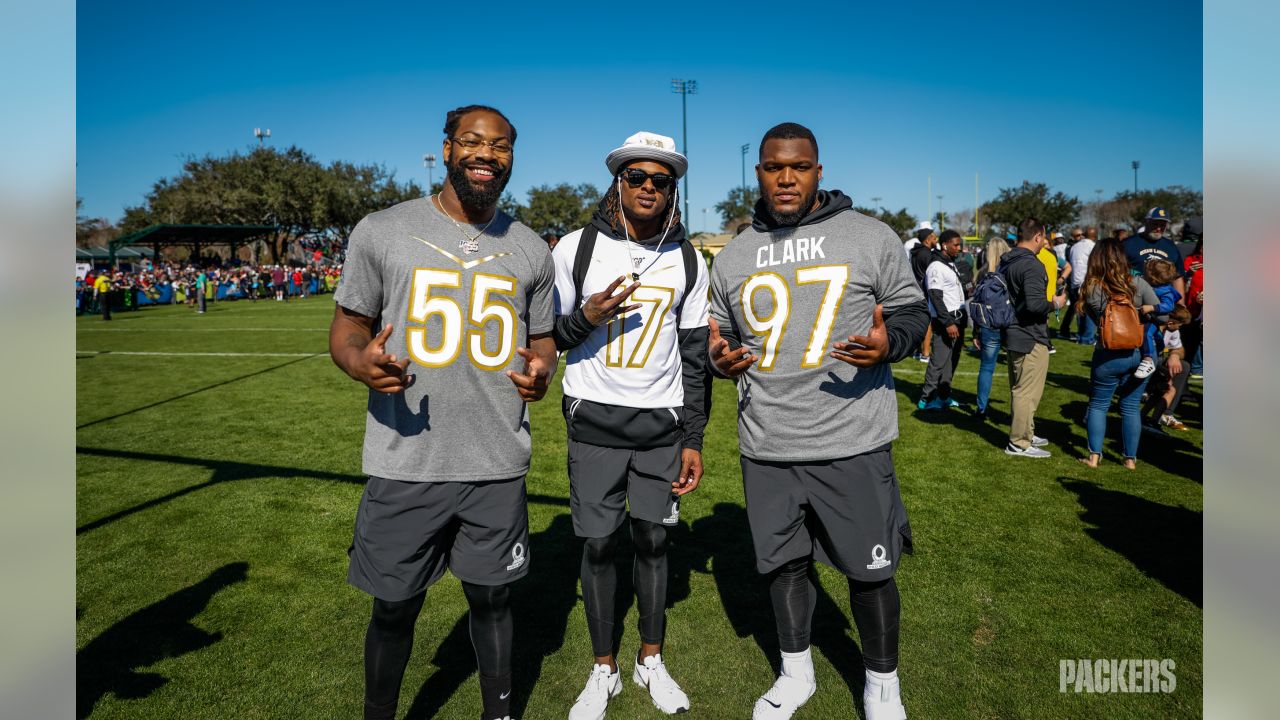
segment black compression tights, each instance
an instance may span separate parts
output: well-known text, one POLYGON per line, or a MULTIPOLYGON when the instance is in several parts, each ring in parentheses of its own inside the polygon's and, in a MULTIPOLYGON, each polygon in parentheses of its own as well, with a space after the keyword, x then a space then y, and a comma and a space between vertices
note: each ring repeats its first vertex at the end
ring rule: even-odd
MULTIPOLYGON (((890 672, 897 668, 899 634, 900 600, 895 581, 891 579, 874 583, 849 580, 852 615, 858 631, 865 667, 878 672, 890 672)), ((783 652, 799 652, 809 647, 811 623, 818 593, 811 580, 811 566, 808 557, 788 562, 772 574, 770 592, 776 620, 780 647, 783 652)))
MULTIPOLYGON (((366 687, 364 716, 366 720, 394 719, 402 680, 412 647, 415 623, 425 600, 425 593, 405 601, 386 601, 375 598, 365 641, 365 665, 366 687)), ((470 607, 469 626, 478 665, 486 717, 502 717, 508 714, 504 708, 493 707, 500 701, 509 701, 511 666, 512 626, 508 586, 483 586, 462 582, 463 588, 470 607)))
POLYGON ((790 561, 774 572, 770 582, 770 595, 775 615, 780 649, 784 652, 800 652, 809 647, 812 616, 816 605, 817 593, 810 576, 811 568, 808 557, 790 561))
POLYGON ((900 605, 900 597, 896 583, 892 577, 887 580, 874 583, 861 582, 850 579, 849 583, 852 613, 860 638, 864 664, 867 669, 879 672, 890 672, 896 669, 898 660, 900 605))
MULTIPOLYGON (((665 632, 665 605, 667 596, 668 566, 666 555, 667 529, 656 523, 632 518, 630 523, 635 555, 633 570, 633 583, 636 590, 641 641, 661 645, 665 632)), ((594 655, 598 657, 612 656, 613 652, 614 611, 617 586, 616 568, 614 564, 617 542, 616 533, 607 537, 587 539, 584 545, 581 568, 584 603, 594 655)))

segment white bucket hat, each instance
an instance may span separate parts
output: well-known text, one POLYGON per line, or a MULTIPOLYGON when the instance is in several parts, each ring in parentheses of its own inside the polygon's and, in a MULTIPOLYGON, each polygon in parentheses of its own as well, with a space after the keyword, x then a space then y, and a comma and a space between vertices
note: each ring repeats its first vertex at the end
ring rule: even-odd
POLYGON ((686 173, 688 164, 685 156, 677 151, 674 140, 669 137, 642 131, 629 136, 622 146, 610 152, 605 159, 606 165, 612 175, 617 175, 621 168, 628 163, 640 160, 651 160, 667 164, 672 168, 676 178, 680 178, 686 173))

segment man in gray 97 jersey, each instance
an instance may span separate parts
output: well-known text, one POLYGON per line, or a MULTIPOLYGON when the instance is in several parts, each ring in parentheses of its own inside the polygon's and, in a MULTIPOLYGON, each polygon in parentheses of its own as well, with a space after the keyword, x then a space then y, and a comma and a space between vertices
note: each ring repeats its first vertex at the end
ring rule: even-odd
POLYGON ((756 170, 761 190, 752 225, 726 246, 712 266, 709 355, 715 373, 738 383, 741 462, 748 515, 759 572, 768 576, 782 655, 782 675, 755 704, 754 720, 785 720, 817 690, 810 652, 810 626, 817 595, 812 580, 814 557, 846 575, 867 673, 863 701, 868 720, 904 720, 896 670, 900 605, 894 577, 902 551, 910 552, 911 532, 894 470, 890 444, 897 438, 897 403, 889 364, 911 355, 921 342, 929 320, 926 305, 895 232, 881 222, 853 211, 851 199, 837 191, 818 190, 822 172, 815 136, 801 124, 783 123, 765 133, 756 170))

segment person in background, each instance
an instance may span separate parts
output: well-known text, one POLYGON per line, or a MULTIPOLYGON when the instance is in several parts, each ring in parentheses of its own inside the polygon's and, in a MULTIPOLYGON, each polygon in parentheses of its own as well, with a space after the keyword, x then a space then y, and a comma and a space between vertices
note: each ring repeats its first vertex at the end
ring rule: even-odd
MULTIPOLYGON (((1080 288, 1083 284, 1088 269, 1088 259, 1097 242, 1097 228, 1090 226, 1071 246, 1068 252, 1068 258, 1073 270, 1067 285, 1069 305, 1060 328, 1059 336, 1070 335, 1070 322, 1073 317, 1077 319, 1077 328, 1076 341, 1081 344, 1092 345, 1096 340, 1096 326, 1091 318, 1085 313, 1080 313, 1076 310, 1079 299, 1080 288)), ((1073 231, 1073 238, 1079 230, 1073 231)))
POLYGON ((966 294, 955 261, 963 245, 961 235, 956 230, 945 230, 939 240, 939 249, 925 273, 925 292, 933 329, 930 360, 925 376, 922 394, 917 405, 918 409, 927 410, 944 409, 960 406, 951 396, 952 380, 961 357, 967 320, 965 305, 966 294))
MULTIPOLYGON (((1080 461, 1090 467, 1097 467, 1102 457, 1108 411, 1114 394, 1120 392, 1121 431, 1124 465, 1128 469, 1135 469, 1141 430, 1140 404, 1148 379, 1135 374, 1141 359, 1141 349, 1115 350, 1104 348, 1100 342, 1095 346, 1091 361, 1090 396, 1086 419, 1088 456, 1080 461)), ((1110 297, 1117 295, 1129 296, 1140 314, 1152 312, 1157 301, 1155 293, 1142 277, 1131 275, 1122 244, 1119 240, 1107 240, 1097 246, 1091 254, 1086 279, 1081 289, 1081 297, 1077 311, 1089 313, 1095 322, 1100 322, 1110 297)))
POLYGON ((1051 352, 1046 322, 1048 315, 1066 304, 1065 294, 1049 295, 1048 288, 1054 287, 1046 271, 1050 264, 1056 271, 1056 257, 1048 249, 1043 225, 1036 218, 1029 218, 1020 223, 1017 246, 1002 258, 999 270, 1005 276, 1016 317, 1015 323, 1004 330, 1002 340, 1007 351, 1011 400, 1011 422, 1009 440, 1004 453, 1018 457, 1047 458, 1051 454, 1043 448, 1049 441, 1034 434, 1036 412, 1042 396, 1051 352))
POLYGON ((1149 322, 1144 325, 1144 340, 1142 350, 1143 357, 1134 374, 1140 378, 1148 377, 1154 372, 1157 355, 1156 337, 1160 330, 1158 324, 1164 322, 1168 315, 1179 303, 1181 297, 1177 290, 1172 287, 1172 281, 1180 276, 1178 268, 1169 261, 1154 257, 1147 261, 1144 271, 1144 278, 1154 291, 1158 299, 1153 313, 1161 318, 1156 322, 1149 322))
MULTIPOLYGON (((1001 330, 975 325, 975 337, 980 344, 980 366, 977 383, 977 393, 975 415, 981 418, 986 418, 995 368, 1002 342, 1001 330)), ((1006 240, 994 236, 987 243, 983 258, 984 262, 975 281, 979 283, 986 274, 998 271, 1002 257, 1012 249, 1006 240)))

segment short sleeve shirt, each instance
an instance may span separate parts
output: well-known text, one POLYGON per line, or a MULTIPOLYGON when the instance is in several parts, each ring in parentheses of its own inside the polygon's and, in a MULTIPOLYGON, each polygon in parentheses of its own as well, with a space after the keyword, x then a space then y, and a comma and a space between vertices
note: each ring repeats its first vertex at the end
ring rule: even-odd
POLYGON ((366 217, 352 233, 335 302, 353 312, 378 319, 375 328, 392 325, 385 352, 411 360, 408 369, 416 381, 400 394, 369 392, 362 466, 366 474, 403 481, 477 481, 516 478, 527 473, 531 452, 527 409, 505 371, 523 372, 525 362, 515 348, 528 346, 528 336, 552 331, 554 274, 547 244, 528 228, 500 212, 478 238, 478 252, 465 253, 461 244, 481 229, 463 223, 460 228, 428 199, 415 199, 366 217))

